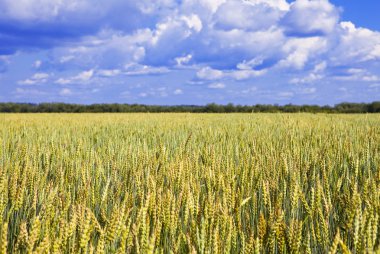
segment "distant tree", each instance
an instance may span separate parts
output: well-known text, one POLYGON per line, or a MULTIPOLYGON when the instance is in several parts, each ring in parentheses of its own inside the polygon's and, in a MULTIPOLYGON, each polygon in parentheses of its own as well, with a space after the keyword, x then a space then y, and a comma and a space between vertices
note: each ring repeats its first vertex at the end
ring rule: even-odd
POLYGON ((368 105, 368 112, 373 113, 380 113, 380 101, 376 102, 374 102, 368 105))
POLYGON ((142 105, 140 104, 102 104, 82 105, 76 104, 54 103, 29 104, 27 103, 0 103, 0 112, 7 113, 32 113, 36 112, 43 113, 57 113, 61 112, 74 113, 93 113, 110 112, 114 113, 129 112, 181 112, 204 113, 225 113, 240 112, 244 113, 259 112, 271 113, 282 112, 293 113, 298 112, 321 113, 380 113, 380 101, 370 103, 342 103, 338 104, 333 107, 329 106, 307 105, 296 105, 288 104, 283 106, 277 105, 266 105, 258 104, 250 106, 234 105, 230 103, 226 105, 219 105, 215 103, 211 103, 204 106, 185 105, 175 106, 142 105))
POLYGON ((224 107, 224 111, 225 113, 229 113, 236 112, 236 110, 235 106, 231 103, 230 103, 225 106, 224 107))

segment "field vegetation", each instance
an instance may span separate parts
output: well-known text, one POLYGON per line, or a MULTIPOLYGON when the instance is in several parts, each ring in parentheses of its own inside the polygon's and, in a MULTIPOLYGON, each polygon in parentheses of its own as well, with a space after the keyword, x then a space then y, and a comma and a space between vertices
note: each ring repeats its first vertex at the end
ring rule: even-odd
POLYGON ((0 253, 380 253, 380 115, 272 114, 184 114, 0 114, 0 238, 0 253))

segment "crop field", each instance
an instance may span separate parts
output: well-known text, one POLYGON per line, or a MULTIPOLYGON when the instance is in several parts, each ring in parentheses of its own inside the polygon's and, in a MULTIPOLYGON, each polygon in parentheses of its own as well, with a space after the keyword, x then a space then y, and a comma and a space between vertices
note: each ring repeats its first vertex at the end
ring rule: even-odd
POLYGON ((269 114, 147 114, 0 114, 0 253, 380 253, 380 115, 269 114))

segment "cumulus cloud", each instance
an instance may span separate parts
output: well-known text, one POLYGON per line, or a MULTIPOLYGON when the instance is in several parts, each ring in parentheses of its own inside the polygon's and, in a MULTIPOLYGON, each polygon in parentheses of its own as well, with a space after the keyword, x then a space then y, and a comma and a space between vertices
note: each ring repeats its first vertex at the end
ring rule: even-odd
POLYGON ((223 89, 227 86, 223 83, 212 83, 208 85, 208 88, 215 89, 223 89))
POLYGON ((87 70, 89 71, 85 71, 78 74, 77 76, 73 77, 73 79, 81 81, 86 81, 90 80, 93 76, 94 74, 94 70, 87 70))
POLYGON ((334 30, 338 23, 339 19, 339 14, 338 9, 327 0, 297 0, 290 5, 290 9, 284 17, 282 21, 284 27, 286 31, 289 35, 300 36, 307 36, 326 35, 330 33, 334 30))
POLYGON ((150 24, 149 20, 153 19, 150 15, 144 14, 142 9, 137 2, 133 1, 112 0, 108 1, 96 0, 23 0, 17 1, 5 0, 0 2, 0 27, 5 28, 0 35, 0 53, 12 54, 18 50, 27 50, 37 48, 53 48, 59 45, 65 45, 68 43, 75 43, 86 35, 94 35, 106 27, 110 27, 124 31, 132 31, 136 29, 150 24))
POLYGON ((130 34, 119 32, 112 30, 106 29, 100 31, 98 34, 84 37, 79 44, 73 45, 66 47, 58 47, 52 50, 50 54, 51 59, 49 65, 55 68, 60 68, 69 69, 73 67, 83 69, 95 65, 99 68, 104 69, 117 69, 122 68, 127 64, 140 62, 146 56, 146 50, 143 44, 148 42, 153 37, 152 32, 148 29, 140 30, 130 34))
MULTIPOLYGON (((260 57, 263 67, 269 67, 279 63, 284 67, 303 68, 310 59, 321 55, 330 50, 332 54, 334 45, 340 45, 336 52, 348 50, 346 57, 354 58, 360 53, 363 60, 379 59, 380 49, 376 33, 365 29, 358 29, 351 23, 339 23, 339 10, 327 0, 299 0, 289 3, 284 0, 188 0, 180 2, 172 0, 150 1, 129 1, 113 0, 109 1, 69 0, 64 1, 26 0, 21 4, 8 0, 1 2, 0 8, 5 14, 0 20, 9 30, 13 29, 11 23, 16 22, 16 27, 28 29, 29 33, 20 33, 12 31, 2 41, 11 47, 11 51, 23 46, 18 44, 14 36, 24 37, 24 41, 31 41, 30 36, 38 40, 45 37, 45 43, 38 42, 39 47, 57 46, 52 55, 56 65, 79 66, 88 66, 93 63, 104 69, 114 69, 129 63, 137 63, 145 65, 181 66, 190 62, 203 63, 218 69, 231 69, 260 57), (45 25, 56 31, 78 31, 77 40, 62 47, 60 40, 62 36, 58 33, 43 35, 48 29, 45 25), (113 21, 113 16, 120 11, 129 14, 127 22, 113 21), (86 26, 95 26, 85 31, 74 29, 73 25, 86 26), (140 23, 132 28, 122 27, 122 23, 135 22, 140 23), (27 27, 21 22, 28 22, 37 26, 27 27), (369 49, 365 52, 356 49, 363 46, 369 49)), ((340 59, 335 53, 336 62, 340 59)))
POLYGON ((341 22, 339 26, 338 35, 339 33, 338 42, 336 47, 331 53, 331 57, 333 62, 337 65, 360 63, 380 60, 380 33, 378 32, 363 28, 357 28, 353 23, 349 22, 341 22))
POLYGON ((326 74, 325 75, 325 71, 327 67, 327 65, 326 61, 323 61, 323 62, 316 64, 313 70, 303 77, 299 77, 291 79, 290 82, 292 84, 307 84, 314 83, 324 78, 326 74))
POLYGON ((50 74, 46 73, 36 73, 31 77, 29 78, 24 80, 18 81, 18 84, 23 85, 33 85, 45 83, 47 82, 50 76, 50 74))
POLYGON ((185 56, 175 58, 175 62, 177 63, 176 66, 178 67, 182 67, 187 65, 192 59, 192 55, 190 54, 188 54, 185 56))
POLYGON ((159 75, 167 73, 170 71, 168 68, 164 67, 154 67, 145 65, 133 64, 129 64, 125 66, 125 71, 122 73, 129 76, 152 75, 159 75))
POLYGON ((46 0, 39 0, 35 1, 25 0, 21 0, 17 2, 9 0, 5 0, 1 2, 0 7, 6 17, 16 20, 41 21, 46 21, 57 18, 60 14, 82 12, 90 8, 89 3, 85 1, 71 0, 64 1, 46 0))
MULTIPOLYGON (((378 43, 378 34, 369 30, 358 28, 347 22, 339 24, 339 10, 327 0, 299 0, 289 3, 284 0, 222 0, 218 1, 200 0, 188 0, 181 2, 165 0, 155 2, 146 0, 139 3, 114 0, 108 3, 99 0, 89 4, 89 0, 68 0, 65 5, 60 1, 34 0, 19 8, 10 1, 3 2, 2 7, 7 14, 3 20, 15 19, 20 20, 36 19, 40 22, 50 24, 60 20, 72 20, 71 16, 83 18, 72 23, 85 24, 87 19, 92 24, 91 16, 106 17, 109 23, 111 13, 115 12, 115 5, 127 12, 135 9, 142 23, 132 29, 123 28, 114 24, 102 23, 89 34, 81 33, 80 42, 58 47, 52 52, 52 65, 88 68, 91 64, 103 69, 118 69, 128 64, 139 64, 145 66, 181 67, 189 63, 203 64, 217 70, 229 69, 244 70, 257 68, 262 69, 273 67, 303 69, 311 61, 331 53, 331 59, 336 62, 349 57, 355 59, 359 53, 362 61, 379 59, 380 47, 378 43), (99 15, 83 15, 83 10, 99 15), (368 50, 357 50, 363 47, 368 50), (338 53, 345 51, 346 55, 338 53)), ((255 77, 254 72, 237 72, 237 76, 255 77)), ((55 24, 55 29, 60 26, 55 24)))
POLYGON ((202 80, 216 80, 221 79, 224 77, 224 73, 222 71, 213 69, 209 67, 205 67, 201 69, 197 72, 197 77, 202 80))
POLYGON ((183 90, 181 89, 176 89, 173 93, 176 95, 182 95, 183 94, 183 90))
POLYGON ((257 77, 263 75, 267 71, 263 70, 242 69, 232 70, 220 70, 214 69, 210 67, 204 67, 198 71, 196 75, 197 79, 202 80, 209 80, 207 81, 214 80, 228 79, 241 80, 245 80, 253 77, 257 77))
MULTIPOLYGON (((80 72, 75 75, 65 77, 61 77, 55 80, 54 83, 62 85, 73 84, 88 84, 92 82, 98 82, 103 79, 116 78, 120 76, 137 76, 158 75, 162 75, 167 73, 171 70, 165 67, 154 67, 145 65, 135 64, 128 64, 120 69, 92 69, 80 72)), ((35 78, 32 79, 34 82, 35 78)), ((46 82, 46 79, 43 81, 46 82)))
POLYGON ((121 74, 121 70, 117 69, 103 69, 98 71, 98 75, 102 77, 113 77, 117 76, 121 74))
POLYGON ((95 73, 93 69, 85 71, 84 71, 77 74, 77 75, 65 78, 60 78, 55 81, 56 84, 64 85, 68 84, 72 84, 76 83, 83 84, 87 83, 94 77, 94 73, 95 73))
POLYGON ((203 24, 199 16, 195 14, 189 15, 175 15, 164 20, 156 25, 155 29, 148 31, 151 31, 150 37, 147 37, 145 42, 142 44, 146 52, 143 62, 150 65, 175 65, 178 61, 178 55, 189 55, 193 47, 196 46, 195 41, 203 29, 203 24))
POLYGON ((243 29, 248 31, 253 30, 261 30, 268 29, 280 19, 283 14, 283 10, 279 9, 277 5, 270 5, 265 2, 261 1, 227 1, 219 7, 215 15, 215 27, 225 30, 238 29, 243 29))
MULTIPOLYGON (((279 97, 291 97, 295 94, 309 94, 318 93, 319 89, 313 89, 316 84, 324 80, 379 83, 380 73, 375 69, 380 59, 380 33, 356 26, 350 22, 340 22, 340 14, 341 10, 326 0, 182 0, 144 0, 140 1, 122 0, 23 0, 17 1, 5 0, 0 2, 0 28, 4 28, 0 35, 0 73, 7 64, 1 59, 16 52, 22 53, 37 49, 44 50, 46 57, 37 56, 30 65, 36 73, 34 76, 18 81, 18 85, 29 85, 54 83, 62 85, 77 84, 101 83, 108 79, 122 83, 123 79, 165 75, 181 76, 180 72, 193 75, 186 81, 203 85, 210 88, 223 88, 233 83, 253 82, 259 80, 268 83, 276 79, 276 83, 300 86, 313 83, 313 88, 298 87, 291 96, 286 91, 279 97), (48 72, 50 76, 41 76, 48 72)), ((177 88, 172 87, 166 91, 149 90, 139 92, 146 97, 172 94, 180 94, 177 88)), ((245 88, 240 91, 250 90, 245 88)))
POLYGON ((324 53, 328 50, 328 39, 323 37, 311 37, 307 38, 291 38, 286 42, 282 48, 285 57, 277 63, 281 67, 290 67, 296 69, 303 69, 307 63, 324 53))
POLYGON ((335 74, 334 79, 344 81, 358 81, 371 82, 375 82, 380 81, 380 76, 376 75, 365 69, 355 68, 351 68, 341 73, 339 74, 341 75, 336 75, 335 74))
POLYGON ((67 88, 64 88, 60 90, 59 94, 62 96, 68 96, 72 95, 72 91, 71 90, 67 88))
POLYGON ((42 66, 42 61, 40 60, 36 60, 33 64, 33 68, 38 69, 42 66))

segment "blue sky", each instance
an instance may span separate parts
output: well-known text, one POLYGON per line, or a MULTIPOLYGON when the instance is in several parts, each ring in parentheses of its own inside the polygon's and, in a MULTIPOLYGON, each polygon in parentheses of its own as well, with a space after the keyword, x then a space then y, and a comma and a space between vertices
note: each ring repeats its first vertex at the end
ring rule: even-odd
POLYGON ((294 1, 278 0, 145 0, 138 1, 120 0, 0 0, 0 102, 35 102, 106 103, 182 104, 230 103, 241 104, 273 103, 284 104, 334 104, 346 101, 353 102, 368 102, 380 100, 380 19, 377 13, 380 9, 380 1, 370 0, 298 0, 294 1))

